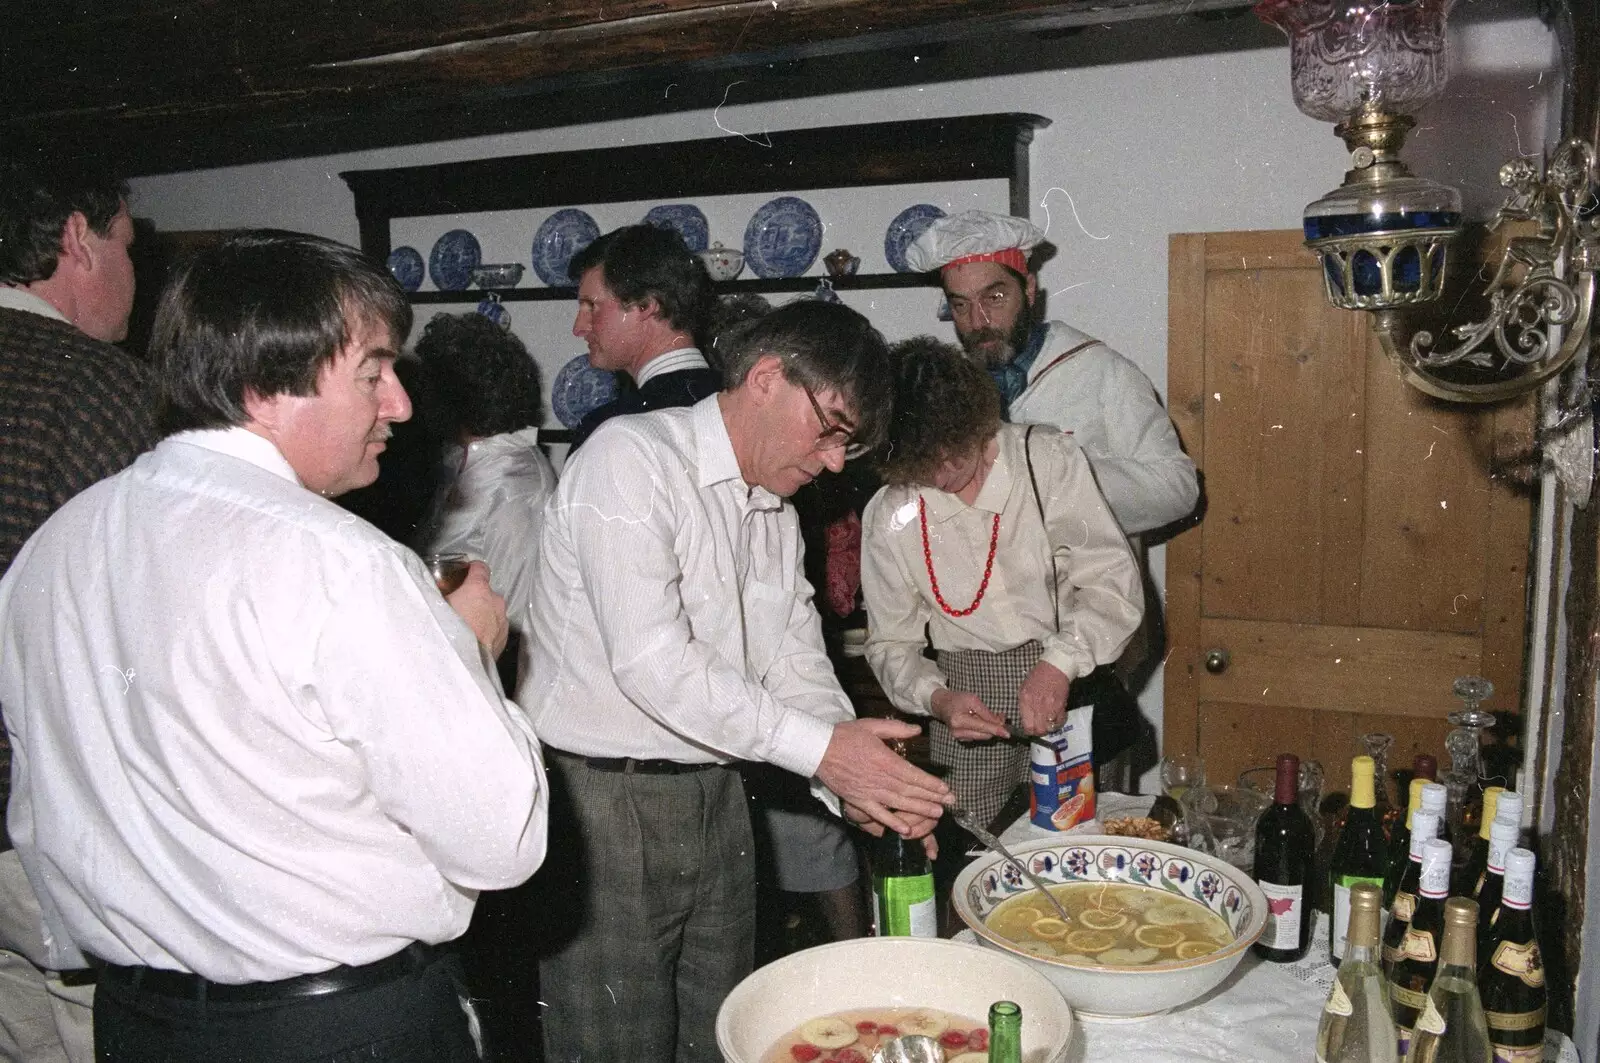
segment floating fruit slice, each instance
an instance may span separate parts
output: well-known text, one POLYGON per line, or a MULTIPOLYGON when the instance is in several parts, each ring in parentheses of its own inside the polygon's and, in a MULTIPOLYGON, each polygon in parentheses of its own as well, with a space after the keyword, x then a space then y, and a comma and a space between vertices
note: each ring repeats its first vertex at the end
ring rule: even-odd
POLYGON ((876 1034, 878 1031, 878 1027, 876 1023, 870 1020, 864 1020, 856 1023, 856 1028, 859 1034, 864 1036, 876 1034))
POLYGON ((977 1027, 970 1031, 968 1035, 968 1044, 970 1048, 977 1050, 985 1050, 988 1046, 989 1033, 987 1027, 977 1027))
POLYGON ((1007 907, 993 914, 989 921, 992 928, 1003 935, 1021 933, 1046 914, 1030 906, 1024 906, 1007 907))
POLYGON ((1193 908, 1183 904, 1162 903, 1151 907, 1145 913, 1145 922, 1161 926, 1170 926, 1195 922, 1198 915, 1193 908))
POLYGON ((1110 932, 1086 929, 1073 931, 1066 937, 1065 944, 1074 950, 1089 954, 1101 953, 1115 945, 1115 936, 1110 932))
POLYGON ((1115 912, 1098 909, 1085 909, 1078 915, 1078 921, 1087 928, 1097 930, 1111 931, 1119 929, 1128 922, 1128 916, 1120 912, 1115 912))
POLYGON ((951 1058, 947 1063, 988 1063, 989 1057, 987 1051, 983 1052, 965 1052, 957 1056, 951 1058))
POLYGON ((962 1029, 951 1028, 944 1031, 938 1038, 940 1045, 947 1049, 958 1049, 966 1047, 968 1043, 968 1033, 962 1029))
POLYGON ((1175 950, 1177 959, 1186 960, 1208 955, 1217 950, 1217 946, 1213 942, 1201 940, 1186 940, 1179 944, 1175 950))
POLYGON ((1137 966, 1149 963, 1159 955, 1159 950, 1152 948, 1118 948, 1105 951, 1098 956, 1100 962, 1107 965, 1122 966, 1137 966))
POLYGON ((799 1032, 802 1039, 808 1043, 822 1049, 830 1050, 842 1048, 854 1043, 859 1037, 855 1026, 838 1018, 824 1017, 811 1020, 801 1026, 799 1032))
POLYGON ((1158 949, 1172 948, 1185 940, 1186 934, 1175 926, 1163 925, 1146 925, 1138 928, 1134 935, 1139 944, 1158 949))
POLYGON ((1055 956, 1055 949, 1046 942, 1029 940, 1016 942, 1016 947, 1021 951, 1034 955, 1047 956, 1055 956))
POLYGON ((1031 926, 1033 933, 1042 938, 1050 940, 1058 939, 1066 935, 1070 929, 1069 923, 1055 917, 1042 917, 1034 922, 1031 926))
POLYGON ((919 1035, 937 1038, 949 1025, 943 1020, 934 1015, 922 1012, 914 1012, 899 1019, 897 1023, 902 1035, 919 1035))
POLYGON ((1069 953, 1060 955, 1056 958, 1063 962, 1085 965, 1098 965, 1098 961, 1093 957, 1076 953, 1069 953))
POLYGON ((803 1042, 792 1045, 790 1049, 790 1056, 798 1063, 812 1063, 820 1058, 822 1054, 821 1050, 814 1046, 803 1042))

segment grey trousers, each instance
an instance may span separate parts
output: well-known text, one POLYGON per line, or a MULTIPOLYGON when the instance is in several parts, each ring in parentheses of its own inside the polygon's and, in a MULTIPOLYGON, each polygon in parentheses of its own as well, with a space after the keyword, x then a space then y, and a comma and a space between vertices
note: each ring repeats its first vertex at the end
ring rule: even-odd
POLYGON ((608 1063, 626 1061, 721 1063, 714 1032, 716 1013, 726 995, 753 968, 755 917, 754 860, 750 821, 739 773, 720 767, 679 775, 628 774, 591 769, 579 758, 551 751, 546 761, 552 784, 551 852, 540 875, 543 918, 566 933, 539 965, 546 1063, 608 1063))

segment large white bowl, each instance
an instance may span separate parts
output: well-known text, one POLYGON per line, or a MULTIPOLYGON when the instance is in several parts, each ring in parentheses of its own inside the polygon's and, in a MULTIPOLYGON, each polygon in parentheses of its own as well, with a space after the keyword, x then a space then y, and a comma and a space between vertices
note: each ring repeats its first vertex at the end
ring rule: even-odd
POLYGON ((1118 836, 1068 835, 1011 847, 1037 876, 1050 882, 1123 882, 1152 887, 1201 903, 1224 919, 1233 935, 1233 942, 1216 952, 1197 958, 1130 968, 1085 964, 1029 954, 986 926, 984 921, 1003 900, 1032 889, 1013 865, 993 853, 973 860, 955 880, 953 901, 957 912, 983 943, 1019 959, 1046 975, 1084 1021, 1124 1021, 1158 1014, 1198 998, 1225 980, 1263 929, 1268 908, 1263 893, 1247 874, 1215 858, 1177 845, 1118 836))
POLYGON ((949 940, 913 938, 864 938, 815 947, 789 955, 754 972, 735 987, 719 1010, 716 1026, 717 1045, 728 1063, 756 1063, 779 1039, 809 1019, 841 1011, 874 1007, 925 1007, 946 1011, 985 1024, 991 1003, 1003 999, 1017 1002, 1023 1014, 1023 1053, 1026 1063, 1064 1063, 1071 1039, 1073 1016, 1052 982, 1024 964, 996 951, 949 940))

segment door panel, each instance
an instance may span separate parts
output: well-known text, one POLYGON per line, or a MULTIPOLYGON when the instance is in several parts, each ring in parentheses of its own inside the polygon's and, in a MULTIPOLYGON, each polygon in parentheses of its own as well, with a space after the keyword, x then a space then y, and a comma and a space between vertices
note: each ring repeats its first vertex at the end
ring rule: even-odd
POLYGON ((1166 669, 1165 748, 1200 751, 1215 783, 1288 750, 1323 761, 1331 789, 1344 788, 1360 734, 1377 730, 1396 736, 1390 768, 1406 767, 1416 751, 1444 757, 1445 714, 1460 706, 1450 687, 1460 674, 1486 674, 1497 686, 1489 708, 1514 710, 1520 702, 1529 499, 1491 470, 1531 440, 1532 398, 1490 409, 1441 404, 1402 384, 1368 331, 1365 315, 1333 309, 1325 300, 1318 264, 1296 232, 1182 234, 1171 238, 1168 404, 1190 454, 1205 474, 1206 520, 1170 542, 1167 557, 1169 656, 1166 669), (1213 674, 1203 664, 1213 648, 1228 652, 1227 667, 1213 674))

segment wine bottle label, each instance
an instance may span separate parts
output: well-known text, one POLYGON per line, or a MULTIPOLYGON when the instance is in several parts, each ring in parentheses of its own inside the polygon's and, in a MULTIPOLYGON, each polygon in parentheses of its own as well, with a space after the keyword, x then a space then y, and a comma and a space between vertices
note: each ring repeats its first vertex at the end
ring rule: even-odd
POLYGON ((1491 1040, 1494 1063, 1541 1063, 1544 1059, 1544 1048, 1543 1044, 1527 1046, 1510 1046, 1496 1043, 1491 1040))
POLYGON ((1352 1015, 1354 1011, 1352 1002, 1340 981, 1335 979, 1331 993, 1325 1005, 1324 1012, 1336 1016, 1347 1017, 1352 1015))
POLYGON ((1266 948, 1291 950, 1299 948, 1301 928, 1304 910, 1302 885, 1286 885, 1258 880, 1258 885, 1267 898, 1268 917, 1265 929, 1259 943, 1266 948))
POLYGON ((1546 1025, 1547 1007, 1542 1004, 1537 1010, 1516 1013, 1485 1011, 1485 1017, 1488 1027, 1493 1031, 1504 1033, 1517 1032, 1535 1029, 1546 1025))
POLYGON ((878 902, 879 914, 878 936, 937 937, 937 908, 932 874, 918 876, 888 877, 881 880, 878 902))
POLYGON ((1392 918, 1409 923, 1414 913, 1416 898, 1414 894, 1402 892, 1396 894, 1392 908, 1392 918))
POLYGON ((1403 1007, 1416 1011, 1420 1011, 1426 1006, 1428 998, 1426 993, 1405 988, 1390 982, 1389 987, 1391 999, 1397 1007, 1403 1007))
POLYGON ((1443 1035, 1446 1031, 1447 1025, 1431 996, 1426 999, 1426 1003, 1415 1025, 1416 1030, 1435 1035, 1443 1035))
POLYGON ((1401 953, 1398 946, 1391 946, 1385 945, 1381 951, 1382 963, 1386 970, 1401 958, 1401 953))
POLYGON ((1544 986, 1545 976, 1537 941, 1522 943, 1502 940, 1496 948, 1491 961, 1494 968, 1519 979, 1529 986, 1536 988, 1544 986))
POLYGON ((1438 955, 1433 934, 1427 931, 1421 931, 1409 926, 1399 947, 1400 957, 1413 959, 1425 963, 1437 962, 1438 955))

